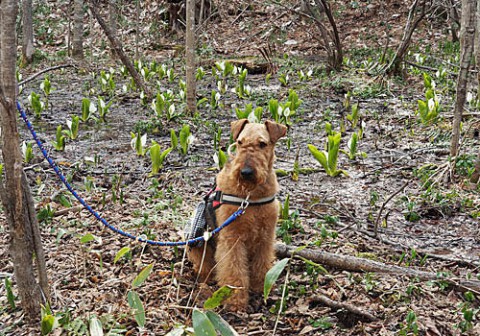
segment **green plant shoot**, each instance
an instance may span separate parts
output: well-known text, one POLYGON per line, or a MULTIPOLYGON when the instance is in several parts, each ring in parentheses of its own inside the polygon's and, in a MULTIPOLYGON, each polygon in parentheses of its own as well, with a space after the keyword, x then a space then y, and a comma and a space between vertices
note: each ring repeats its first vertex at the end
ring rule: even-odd
POLYGON ((32 91, 30 95, 29 94, 28 99, 34 112, 35 118, 39 119, 41 117, 41 113, 45 110, 45 103, 42 102, 39 95, 32 91))
POLYGON ((314 157, 322 166, 325 170, 328 175, 333 177, 337 176, 341 174, 348 176, 347 171, 337 169, 338 158, 340 142, 341 142, 341 133, 336 131, 333 135, 329 135, 327 145, 327 151, 319 151, 313 144, 308 144, 308 148, 314 157))
POLYGON ((65 137, 62 130, 62 126, 60 125, 58 125, 56 133, 56 139, 52 143, 56 151, 63 151, 65 148, 65 137))
POLYGON ((150 155, 152 162, 152 170, 151 175, 157 175, 160 170, 163 166, 163 163, 167 155, 171 152, 173 148, 171 147, 168 148, 162 152, 160 146, 157 142, 153 141, 152 140, 152 145, 150 148, 150 155))

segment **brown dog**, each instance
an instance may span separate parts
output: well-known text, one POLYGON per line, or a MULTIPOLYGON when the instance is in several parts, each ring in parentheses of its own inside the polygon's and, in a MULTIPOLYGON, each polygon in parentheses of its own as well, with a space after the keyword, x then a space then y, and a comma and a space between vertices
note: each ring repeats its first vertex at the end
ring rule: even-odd
POLYGON ((244 200, 248 199, 249 204, 244 214, 224 229, 207 244, 205 257, 202 265, 202 255, 205 247, 194 247, 189 249, 189 259, 193 262, 195 271, 199 273, 200 279, 205 282, 214 269, 219 286, 229 285, 236 288, 235 294, 227 301, 227 308, 232 311, 243 310, 247 307, 250 289, 256 292, 262 292, 265 275, 272 265, 275 257, 274 249, 275 231, 278 216, 279 208, 275 195, 278 191, 278 184, 273 166, 275 160, 274 147, 277 140, 286 134, 286 127, 275 122, 267 121, 263 124, 250 123, 245 118, 231 123, 232 138, 236 141, 236 154, 217 176, 217 187, 221 192, 220 206, 216 210, 216 222, 220 225, 233 213, 239 208, 239 204, 244 200))

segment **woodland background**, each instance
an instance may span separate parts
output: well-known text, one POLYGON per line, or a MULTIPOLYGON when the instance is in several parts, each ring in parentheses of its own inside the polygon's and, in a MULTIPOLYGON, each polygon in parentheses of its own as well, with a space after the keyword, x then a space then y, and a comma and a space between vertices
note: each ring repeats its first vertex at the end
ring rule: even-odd
POLYGON ((236 335, 475 335, 480 333, 479 312, 479 162, 478 27, 479 2, 470 0, 400 1, 190 1, 25 1, 0 0, 0 103, 2 139, 2 168, 0 230, 0 335, 68 334, 73 335, 236 335), (243 116, 258 121, 272 118, 289 125, 288 137, 277 144, 277 173, 281 186, 277 252, 280 262, 275 269, 283 272, 266 284, 270 295, 253 297, 247 313, 226 313, 215 299, 203 303, 218 287, 197 284, 181 248, 154 247, 129 240, 106 229, 80 206, 43 157, 14 107, 16 99, 25 109, 47 151, 76 190, 112 225, 153 240, 181 241, 182 230, 226 159, 230 122, 243 116), (326 150, 326 162, 314 149, 326 150))

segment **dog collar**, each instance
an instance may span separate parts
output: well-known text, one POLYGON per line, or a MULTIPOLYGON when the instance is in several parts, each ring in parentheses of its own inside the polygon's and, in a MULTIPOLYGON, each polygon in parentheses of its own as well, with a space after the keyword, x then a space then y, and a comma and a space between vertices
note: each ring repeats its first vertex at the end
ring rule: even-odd
POLYGON ((267 204, 272 202, 276 199, 276 195, 268 196, 260 199, 252 200, 244 198, 229 194, 224 193, 215 185, 210 192, 206 195, 205 200, 211 202, 214 209, 216 209, 222 205, 225 204, 237 205, 239 206, 246 203, 250 206, 258 206, 267 204))
POLYGON ((270 203, 274 201, 277 195, 274 195, 262 198, 256 200, 252 200, 235 196, 236 195, 225 194, 219 190, 217 190, 214 196, 213 200, 213 204, 214 208, 216 208, 223 204, 239 205, 239 206, 248 202, 248 206, 257 206, 266 204, 270 203))

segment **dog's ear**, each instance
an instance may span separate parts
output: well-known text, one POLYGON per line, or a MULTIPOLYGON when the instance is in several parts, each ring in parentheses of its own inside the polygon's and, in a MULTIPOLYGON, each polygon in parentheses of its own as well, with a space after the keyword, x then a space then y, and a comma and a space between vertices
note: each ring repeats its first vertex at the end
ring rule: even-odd
POLYGON ((245 125, 249 123, 248 119, 241 119, 231 123, 231 131, 233 140, 236 141, 242 130, 244 129, 245 125))
POLYGON ((274 143, 280 138, 286 135, 287 129, 287 127, 278 123, 267 120, 265 123, 266 128, 269 134, 271 142, 274 143))

